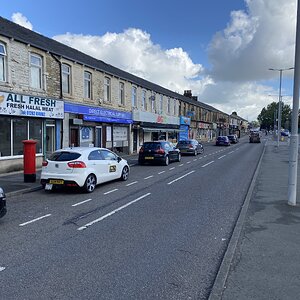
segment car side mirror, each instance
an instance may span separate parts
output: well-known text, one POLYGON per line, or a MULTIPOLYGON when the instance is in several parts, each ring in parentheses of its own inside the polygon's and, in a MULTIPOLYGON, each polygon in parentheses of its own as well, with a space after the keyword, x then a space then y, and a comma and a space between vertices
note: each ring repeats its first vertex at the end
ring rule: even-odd
POLYGON ((122 158, 118 156, 117 160, 119 164, 119 162, 123 159, 122 158))

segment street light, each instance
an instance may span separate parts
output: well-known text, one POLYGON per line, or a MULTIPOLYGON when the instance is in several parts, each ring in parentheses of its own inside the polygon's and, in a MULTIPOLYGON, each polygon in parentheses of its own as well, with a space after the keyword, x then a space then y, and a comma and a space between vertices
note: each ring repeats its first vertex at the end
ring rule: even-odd
POLYGON ((282 76, 282 72, 285 71, 294 69, 294 67, 289 67, 291 68, 279 69, 269 68, 269 70, 274 71, 279 71, 280 75, 279 93, 278 108, 278 123, 277 134, 278 132, 277 139, 277 147, 279 147, 279 143, 281 128, 281 98, 282 98, 281 94, 282 76))

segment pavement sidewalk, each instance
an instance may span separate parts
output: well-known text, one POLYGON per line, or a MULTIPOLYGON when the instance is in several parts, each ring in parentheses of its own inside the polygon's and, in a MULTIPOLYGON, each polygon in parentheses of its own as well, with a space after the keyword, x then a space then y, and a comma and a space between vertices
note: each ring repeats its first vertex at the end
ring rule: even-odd
MULTIPOLYGON (((300 208, 299 203, 295 207, 287 205, 289 150, 287 143, 281 143, 278 149, 273 142, 268 142, 256 174, 252 192, 242 209, 227 250, 217 276, 209 299, 221 299, 225 300, 244 299, 299 299, 300 295, 300 257, 299 253, 300 237, 300 208)), ((298 175, 297 194, 300 195, 300 189, 299 162, 298 164, 298 175)))

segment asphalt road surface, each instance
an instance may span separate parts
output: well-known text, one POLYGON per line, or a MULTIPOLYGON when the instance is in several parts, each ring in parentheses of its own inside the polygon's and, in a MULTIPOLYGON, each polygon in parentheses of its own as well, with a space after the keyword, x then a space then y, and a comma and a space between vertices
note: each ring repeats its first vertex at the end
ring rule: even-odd
POLYGON ((207 299, 239 213, 263 149, 263 144, 249 144, 246 137, 237 144, 226 147, 206 146, 204 154, 196 156, 184 156, 181 161, 165 166, 156 165, 132 166, 130 176, 127 182, 116 181, 101 185, 91 194, 67 190, 51 192, 40 191, 13 197, 8 200, 8 214, 0 220, 0 299, 32 299, 207 299))

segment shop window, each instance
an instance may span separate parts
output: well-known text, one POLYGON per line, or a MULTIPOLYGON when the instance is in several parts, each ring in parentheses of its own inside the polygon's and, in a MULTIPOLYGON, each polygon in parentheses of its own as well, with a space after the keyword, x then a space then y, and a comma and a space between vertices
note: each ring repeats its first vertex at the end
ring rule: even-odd
POLYGON ((29 119, 29 139, 33 139, 36 140, 36 153, 42 153, 42 120, 40 119, 29 119))
POLYGON ((13 119, 13 155, 23 155, 23 145, 22 141, 28 139, 28 123, 27 119, 24 119, 21 118, 17 119, 13 119))
POLYGON ((111 102, 110 84, 110 78, 106 77, 105 76, 104 83, 104 101, 107 102, 111 102))
POLYGON ((33 88, 38 89, 42 89, 42 57, 36 54, 31 53, 30 56, 30 86, 33 88))
POLYGON ((0 142, 1 140, 0 147, 0 156, 11 156, 11 119, 7 117, 1 117, 0 122, 0 129, 1 127, 0 134, 0 142))
POLYGON ((137 107, 137 89, 136 87, 132 87, 132 107, 136 107, 135 108, 137 107))
POLYGON ((125 105, 125 87, 123 82, 120 82, 119 85, 119 104, 121 105, 125 105))
POLYGON ((4 44, 0 43, 0 81, 6 81, 6 69, 7 59, 6 48, 4 44))
POLYGON ((92 78, 92 74, 90 72, 84 71, 84 98, 91 99, 92 95, 91 90, 92 78))
POLYGON ((63 93, 70 94, 71 94, 71 68, 70 66, 66 64, 62 64, 62 89, 63 93))

